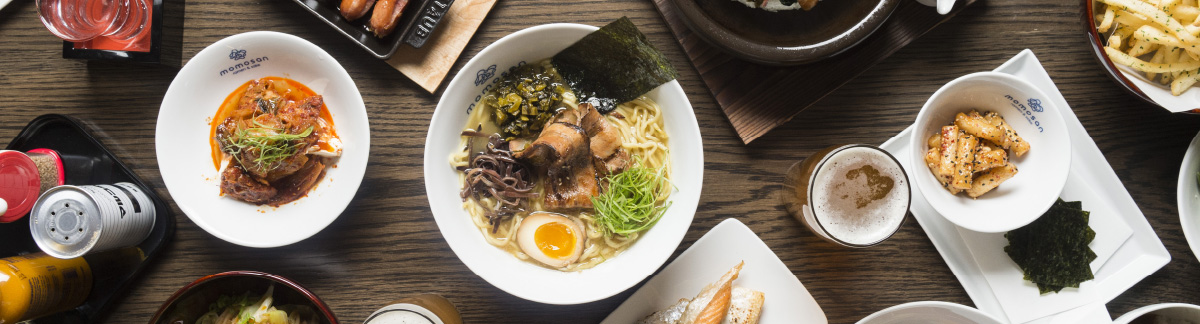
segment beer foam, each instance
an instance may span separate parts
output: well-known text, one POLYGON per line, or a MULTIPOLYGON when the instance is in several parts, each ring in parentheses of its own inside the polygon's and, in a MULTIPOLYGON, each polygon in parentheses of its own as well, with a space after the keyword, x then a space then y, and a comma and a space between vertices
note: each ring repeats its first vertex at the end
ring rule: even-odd
POLYGON ((910 192, 903 170, 896 161, 881 151, 865 147, 851 147, 834 153, 821 165, 813 179, 811 202, 818 222, 830 236, 851 244, 866 245, 878 242, 887 238, 900 226, 907 212, 910 192), (891 178, 892 188, 884 195, 885 181, 881 178, 891 178), (868 179, 874 176, 877 180, 873 188, 868 179))
POLYGON ((391 311, 378 314, 368 320, 368 324, 433 324, 433 322, 427 317, 412 311, 400 310, 398 311, 391 311))

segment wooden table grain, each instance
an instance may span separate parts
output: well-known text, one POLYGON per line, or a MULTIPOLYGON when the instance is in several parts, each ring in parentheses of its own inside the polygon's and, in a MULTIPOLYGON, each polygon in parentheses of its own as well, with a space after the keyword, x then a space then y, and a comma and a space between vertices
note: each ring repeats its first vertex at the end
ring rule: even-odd
MULTIPOLYGON (((1200 129, 1200 116, 1167 113, 1125 94, 1102 73, 1086 44, 1077 0, 1025 0, 981 1, 879 64, 783 126, 749 145, 742 145, 649 0, 577 1, 507 0, 499 2, 466 49, 453 72, 485 46, 514 31, 542 23, 569 22, 600 25, 627 14, 674 63, 701 125, 706 155, 705 184, 698 213, 676 255, 723 219, 736 217, 752 228, 810 290, 832 323, 851 323, 880 309, 905 302, 931 299, 973 305, 918 223, 910 219, 895 237, 876 247, 854 251, 822 242, 786 213, 777 198, 784 169, 818 150, 837 143, 881 143, 908 126, 927 97, 945 82, 964 74, 992 69, 1027 47, 1036 53, 1172 255, 1172 262, 1108 304, 1114 317, 1144 305, 1167 302, 1200 303, 1200 266, 1181 232, 1175 198, 1178 165, 1190 140, 1200 129)), ((271 30, 302 36, 328 51, 348 70, 362 92, 369 113, 372 141, 367 177, 351 206, 330 226, 310 239, 283 248, 253 249, 229 244, 201 230, 171 204, 179 222, 175 239, 103 320, 112 323, 143 323, 178 288, 204 275, 231 270, 259 270, 294 278, 323 298, 344 323, 360 323, 369 313, 392 300, 421 293, 437 293, 452 299, 469 323, 597 323, 632 293, 632 289, 602 301, 572 306, 545 305, 518 299, 484 282, 457 259, 439 233, 426 201, 421 168, 424 136, 440 93, 431 95, 287 0, 213 0, 187 2, 184 38, 185 59, 222 37, 253 30, 271 30)), ((73 115, 102 130, 101 139, 163 196, 168 196, 157 168, 153 144, 159 104, 177 69, 61 59, 61 43, 39 23, 33 0, 13 2, 0 13, 0 138, 12 138, 31 119, 46 112, 73 115)))

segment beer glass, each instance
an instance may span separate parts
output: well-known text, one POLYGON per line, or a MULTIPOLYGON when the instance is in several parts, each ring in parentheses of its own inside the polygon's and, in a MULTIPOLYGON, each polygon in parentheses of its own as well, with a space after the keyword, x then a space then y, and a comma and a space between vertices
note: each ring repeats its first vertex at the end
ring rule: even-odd
POLYGON ((911 191, 908 178, 898 160, 883 149, 866 144, 833 145, 792 166, 786 173, 781 198, 789 213, 801 222, 820 238, 832 243, 849 247, 862 248, 879 244, 897 232, 907 215, 911 202, 911 191))

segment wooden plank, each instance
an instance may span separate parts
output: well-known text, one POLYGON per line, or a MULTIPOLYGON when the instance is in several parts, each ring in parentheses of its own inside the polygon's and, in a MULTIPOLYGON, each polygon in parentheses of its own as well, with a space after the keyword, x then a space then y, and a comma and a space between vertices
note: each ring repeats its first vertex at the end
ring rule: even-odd
POLYGON ((856 46, 834 57, 814 63, 793 67, 777 67, 760 65, 739 59, 707 43, 688 29, 672 0, 653 0, 656 6, 711 92, 743 141, 747 144, 777 127, 789 121, 805 109, 936 26, 952 17, 976 0, 965 0, 948 15, 940 16, 934 10, 915 1, 902 1, 889 18, 877 32, 856 46))
POLYGON ((456 0, 446 14, 432 38, 420 49, 415 49, 404 43, 386 62, 429 92, 434 93, 445 78, 475 32, 496 2, 498 0, 456 0))

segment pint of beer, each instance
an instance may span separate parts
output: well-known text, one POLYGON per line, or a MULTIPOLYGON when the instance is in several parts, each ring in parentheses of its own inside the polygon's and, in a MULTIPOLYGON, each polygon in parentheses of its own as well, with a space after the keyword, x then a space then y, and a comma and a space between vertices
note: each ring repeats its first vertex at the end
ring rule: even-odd
POLYGON ((906 217, 911 200, 911 192, 907 176, 899 162, 889 153, 877 147, 858 144, 829 147, 792 166, 786 174, 781 197, 789 213, 803 223, 819 237, 833 243, 850 247, 866 247, 876 245, 893 235, 900 227, 906 217))

